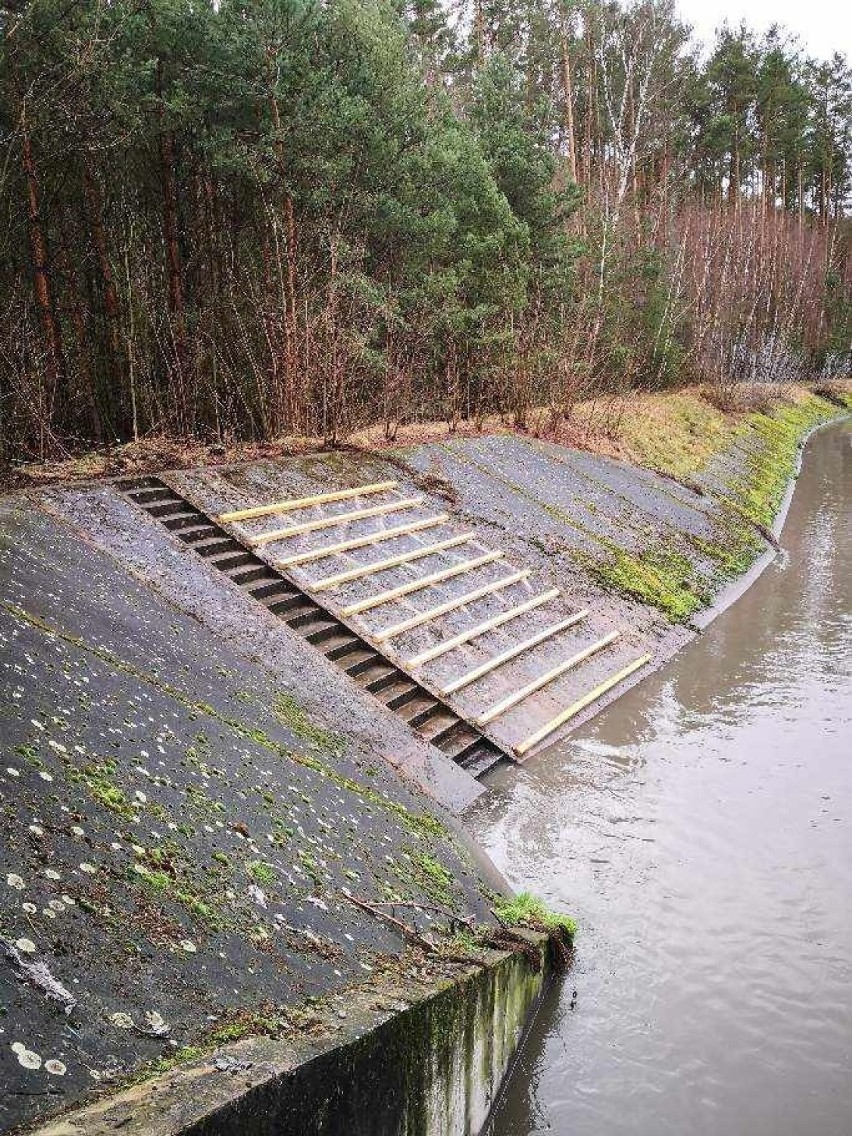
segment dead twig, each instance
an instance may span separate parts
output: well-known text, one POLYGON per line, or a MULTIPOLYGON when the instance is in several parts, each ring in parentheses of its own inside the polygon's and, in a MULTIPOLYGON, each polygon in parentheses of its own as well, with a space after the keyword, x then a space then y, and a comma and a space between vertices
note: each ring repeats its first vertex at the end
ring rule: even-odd
POLYGON ((386 912, 381 910, 380 905, 361 900, 350 894, 344 893, 346 899, 355 906, 386 922, 397 930, 409 941, 426 953, 439 956, 441 961, 454 962, 470 965, 481 961, 473 955, 464 955, 448 953, 443 950, 441 944, 434 943, 421 934, 414 928, 386 912))

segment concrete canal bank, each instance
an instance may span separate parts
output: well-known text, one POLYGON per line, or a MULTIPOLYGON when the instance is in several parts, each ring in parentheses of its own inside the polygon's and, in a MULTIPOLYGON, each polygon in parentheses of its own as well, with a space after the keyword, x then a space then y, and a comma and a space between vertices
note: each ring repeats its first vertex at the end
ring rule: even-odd
POLYGON ((489 793, 466 815, 468 824, 516 887, 534 887, 553 905, 569 902, 582 930, 571 980, 545 1001, 488 1136, 526 1136, 547 1131, 575 1136, 681 1136, 684 1132, 772 1134, 847 1133, 852 1107, 849 1061, 852 1033, 852 771, 849 760, 852 684, 849 628, 852 611, 852 420, 819 431, 810 439, 780 542, 782 551, 748 592, 670 663, 582 729, 523 766, 489 775, 489 793))
MULTIPOLYGON (((414 499, 412 521, 442 515, 430 542, 472 533, 466 554, 486 571, 476 581, 445 575, 428 593, 410 590, 418 573, 440 575, 439 562, 391 564, 380 585, 394 594, 386 621, 355 623, 345 611, 369 601, 378 584, 363 575, 332 594, 313 640, 298 625, 299 595, 277 605, 235 585, 236 573, 255 574, 259 592, 282 554, 274 544, 258 550, 260 568, 240 557, 262 524, 227 530, 240 546, 203 555, 113 482, 57 486, 7 497, 0 514, 2 717, 0 912, 0 1131, 39 1127, 52 1132, 239 1132, 477 1133, 553 966, 553 946, 519 941, 504 907, 505 883, 467 835, 459 815, 484 792, 474 767, 454 758, 452 739, 469 730, 511 757, 525 737, 638 657, 657 667, 694 635, 690 618, 759 553, 806 430, 838 413, 827 401, 806 395, 772 415, 744 417, 723 445, 689 472, 651 471, 545 442, 507 434, 423 444, 390 452, 349 452, 162 473, 161 508, 178 517, 185 501, 208 518, 227 510, 394 480, 396 499, 414 499), (413 625, 386 656, 402 675, 396 697, 380 699, 383 679, 364 685, 362 669, 340 667, 348 636, 362 636, 368 655, 395 621, 413 625), (518 627, 507 622, 412 671, 406 660, 542 594, 552 597, 518 627), (448 696, 442 693, 461 676, 507 653, 512 659, 448 696), (560 673, 520 703, 511 700, 554 669, 560 673), (509 708, 483 725, 484 708, 503 703, 509 708), (333 652, 320 649, 319 635, 341 637, 333 652), (502 580, 497 569, 518 581, 470 598, 502 580), (536 650, 511 653, 532 637, 536 650)), ((390 510, 321 531, 326 542, 364 531, 381 535, 399 521, 390 510)), ((343 500, 328 516, 314 508, 292 554, 313 554, 318 529, 353 507, 343 500)), ((309 593, 330 563, 307 561, 286 574, 309 593)), ((640 670, 564 722, 570 730, 645 673, 640 670)), ((388 555, 378 543, 333 563, 347 572, 388 555)))
POLYGON ((481 966, 438 970, 422 957, 409 956, 410 971, 395 974, 392 984, 383 988, 383 978, 350 991, 324 1027, 295 1031, 291 1037, 253 1037, 218 1048, 213 1054, 184 1061, 167 1072, 69 1114, 37 1130, 37 1136, 106 1136, 118 1130, 127 1136, 201 1136, 237 1132, 244 1136, 279 1136, 282 1132, 308 1136, 428 1133, 432 1136, 480 1132, 531 1016, 552 979, 555 961, 547 935, 527 933, 525 951, 484 951, 481 966))

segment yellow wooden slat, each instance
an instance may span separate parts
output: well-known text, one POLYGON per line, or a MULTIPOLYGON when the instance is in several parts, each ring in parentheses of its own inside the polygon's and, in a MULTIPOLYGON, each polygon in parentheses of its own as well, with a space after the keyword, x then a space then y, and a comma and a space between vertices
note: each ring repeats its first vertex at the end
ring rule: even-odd
POLYGON ((398 481, 387 481, 296 499, 285 500, 265 505, 222 513, 212 519, 222 524, 252 519, 290 511, 324 503, 349 499, 357 496, 374 494, 398 487, 398 481))
POLYGON ((546 628, 524 641, 510 648, 457 678, 440 689, 441 695, 450 695, 460 690, 537 645, 584 620, 589 614, 588 609, 584 609, 571 616, 546 628))
POLYGON ((424 501, 423 495, 409 498, 402 498, 386 504, 333 515, 296 525, 269 531, 250 538, 246 542, 252 547, 257 547, 294 536, 316 531, 359 520, 383 515, 416 507, 424 501))
POLYGON ((505 554, 499 551, 494 551, 476 558, 466 560, 461 563, 409 582, 405 584, 341 608, 343 615, 357 614, 403 597, 501 559, 505 554))
POLYGON ((453 600, 447 602, 425 612, 413 616, 373 635, 376 642, 383 642, 404 633, 487 595, 527 578, 531 573, 531 569, 523 569, 492 583, 479 588, 453 600))
POLYGON ((357 579, 436 554, 468 542, 475 537, 475 533, 471 531, 430 545, 422 545, 410 551, 367 564, 357 566, 351 569, 312 581, 308 585, 311 590, 316 592, 339 586, 357 579))
POLYGON ((359 538, 354 538, 321 548, 281 558, 276 558, 273 563, 282 567, 292 567, 352 550, 389 539, 410 534, 448 522, 450 517, 446 512, 416 522, 388 529, 383 529, 359 538))
POLYGON ((560 589, 553 588, 475 626, 415 655, 404 663, 404 667, 411 668, 423 665, 464 644, 546 603, 560 595, 560 589))
POLYGON ((517 691, 503 698, 477 717, 476 724, 483 726, 515 706, 569 670, 612 643, 618 636, 620 632, 614 631, 536 678, 517 691))
POLYGON ((628 677, 651 660, 651 654, 645 654, 632 662, 627 666, 605 680, 581 698, 562 711, 515 747, 515 752, 519 757, 525 755, 531 749, 605 693, 628 677))

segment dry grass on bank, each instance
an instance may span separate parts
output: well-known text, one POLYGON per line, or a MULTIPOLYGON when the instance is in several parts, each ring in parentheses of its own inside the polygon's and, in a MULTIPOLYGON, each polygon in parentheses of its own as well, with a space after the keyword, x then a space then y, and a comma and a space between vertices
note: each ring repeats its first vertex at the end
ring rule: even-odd
POLYGON ((479 427, 472 422, 463 422, 453 431, 443 422, 400 427, 392 443, 387 442, 379 425, 352 437, 351 442, 359 448, 380 449, 390 445, 409 446, 427 442, 499 433, 521 433, 670 474, 687 480, 705 465, 710 458, 728 446, 749 414, 769 413, 782 406, 798 405, 815 392, 840 405, 852 405, 852 380, 837 380, 815 388, 790 384, 739 384, 735 393, 720 395, 716 388, 694 386, 666 392, 605 396, 576 403, 567 414, 556 415, 547 407, 530 412, 526 430, 514 429, 509 418, 494 416, 483 419, 479 427))
MULTIPOLYGON (((740 385, 734 400, 708 387, 687 387, 669 392, 603 396, 574 404, 567 413, 557 414, 547 407, 531 411, 525 429, 516 428, 508 416, 491 415, 478 420, 463 420, 452 426, 439 421, 401 426, 389 440, 381 423, 351 434, 342 448, 365 451, 405 448, 419 444, 505 433, 520 433, 661 471, 686 480, 718 452, 727 448, 746 415, 800 402, 814 392, 840 405, 852 406, 852 380, 835 380, 812 387, 769 384, 740 385)), ((84 481, 206 465, 220 465, 320 452, 325 448, 320 438, 286 437, 271 442, 223 444, 154 436, 57 461, 26 464, 0 470, 0 489, 24 489, 62 482, 84 481)))

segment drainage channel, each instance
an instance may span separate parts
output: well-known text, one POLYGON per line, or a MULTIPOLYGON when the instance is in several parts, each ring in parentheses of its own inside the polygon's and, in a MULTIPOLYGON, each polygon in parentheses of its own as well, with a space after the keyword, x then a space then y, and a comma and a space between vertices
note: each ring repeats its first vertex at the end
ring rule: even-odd
POLYGON ((401 718, 421 738, 433 745, 476 778, 482 775, 507 757, 500 748, 442 701, 389 660, 280 571, 273 568, 243 546, 204 513, 157 477, 146 476, 116 481, 118 489, 246 593, 311 643, 353 680, 401 718))

